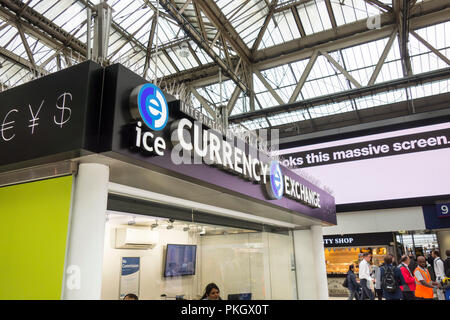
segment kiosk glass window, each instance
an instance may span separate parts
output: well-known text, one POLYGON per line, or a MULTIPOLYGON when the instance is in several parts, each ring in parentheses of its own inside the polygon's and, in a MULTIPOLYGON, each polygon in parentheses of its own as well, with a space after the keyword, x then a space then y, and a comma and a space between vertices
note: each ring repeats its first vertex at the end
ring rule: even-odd
POLYGON ((196 300, 200 299, 207 284, 212 282, 218 285, 223 300, 241 297, 254 300, 277 299, 297 299, 297 294, 292 232, 281 234, 214 225, 210 225, 138 215, 113 213, 108 215, 105 231, 105 242, 103 264, 102 299, 118 299, 125 294, 124 289, 135 290, 140 300, 179 299, 196 300), (174 246, 178 248, 191 248, 189 255, 183 254, 182 260, 191 261, 192 267, 186 272, 178 271, 174 274, 169 274, 167 257, 168 251, 174 246), (120 235, 128 234, 120 229, 138 229, 139 239, 120 239, 120 235), (123 269, 134 267, 134 277, 129 276, 123 269), (131 262, 124 266, 124 261, 139 261, 139 263, 131 262), (195 247, 195 254, 191 251, 195 247))

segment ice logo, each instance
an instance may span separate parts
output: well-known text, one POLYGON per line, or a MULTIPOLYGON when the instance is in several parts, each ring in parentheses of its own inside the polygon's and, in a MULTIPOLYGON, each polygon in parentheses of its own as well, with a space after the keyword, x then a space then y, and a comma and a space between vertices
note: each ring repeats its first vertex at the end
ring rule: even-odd
POLYGON ((278 162, 279 161, 272 161, 270 167, 270 184, 271 196, 272 196, 276 199, 281 199, 283 195, 284 191, 284 186, 282 174, 280 166, 278 162))
POLYGON ((156 86, 150 83, 148 83, 137 87, 133 90, 130 97, 131 101, 131 112, 133 117, 136 118, 140 117, 149 128, 155 131, 160 131, 166 126, 169 115, 168 104, 161 90, 156 86))

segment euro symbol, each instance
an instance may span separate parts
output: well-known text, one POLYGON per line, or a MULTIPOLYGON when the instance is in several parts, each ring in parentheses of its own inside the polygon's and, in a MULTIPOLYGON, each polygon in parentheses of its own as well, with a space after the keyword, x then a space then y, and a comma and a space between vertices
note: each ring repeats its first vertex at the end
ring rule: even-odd
POLYGON ((281 185, 281 180, 280 173, 277 171, 274 176, 275 186, 276 184, 277 189, 279 189, 281 185))
POLYGON ((56 116, 54 116, 54 123, 61 127, 70 120, 71 114, 71 109, 67 107, 66 106, 66 96, 69 96, 71 101, 72 101, 72 95, 69 93, 64 93, 57 98, 57 102, 60 100, 61 96, 62 98, 62 106, 59 106, 58 103, 56 105, 56 106, 61 112, 60 116, 60 120, 58 123, 56 116), (66 109, 68 113, 67 115, 66 113, 66 109))
POLYGON ((160 119, 162 115, 162 109, 161 105, 159 101, 154 99, 151 99, 148 103, 148 107, 149 111, 152 116, 153 120, 155 121, 160 119))

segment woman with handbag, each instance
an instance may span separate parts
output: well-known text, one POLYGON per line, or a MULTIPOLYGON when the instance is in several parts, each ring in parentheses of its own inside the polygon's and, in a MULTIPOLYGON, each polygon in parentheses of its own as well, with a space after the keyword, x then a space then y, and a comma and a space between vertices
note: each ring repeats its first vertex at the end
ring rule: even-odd
POLYGON ((349 291, 349 296, 348 300, 353 300, 354 297, 357 300, 361 299, 360 298, 359 292, 360 286, 356 279, 356 275, 354 273, 354 266, 355 265, 351 264, 347 273, 346 282, 347 280, 347 287, 349 291))

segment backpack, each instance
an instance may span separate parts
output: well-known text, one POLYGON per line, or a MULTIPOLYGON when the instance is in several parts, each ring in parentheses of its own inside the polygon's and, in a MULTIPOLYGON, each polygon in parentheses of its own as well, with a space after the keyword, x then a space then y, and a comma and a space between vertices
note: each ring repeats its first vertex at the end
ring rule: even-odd
POLYGON ((394 272, 394 267, 390 266, 386 266, 385 268, 385 272, 384 277, 383 277, 381 286, 383 291, 390 293, 395 293, 398 288, 397 280, 396 280, 394 272))

